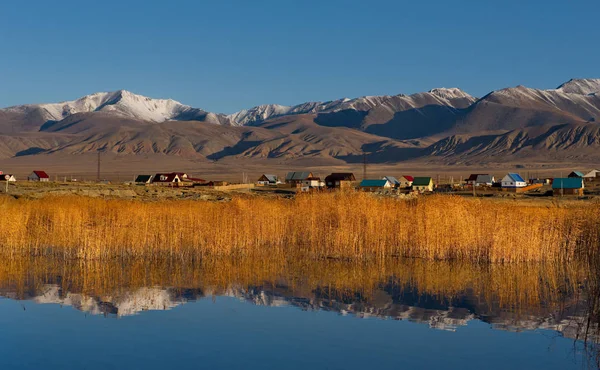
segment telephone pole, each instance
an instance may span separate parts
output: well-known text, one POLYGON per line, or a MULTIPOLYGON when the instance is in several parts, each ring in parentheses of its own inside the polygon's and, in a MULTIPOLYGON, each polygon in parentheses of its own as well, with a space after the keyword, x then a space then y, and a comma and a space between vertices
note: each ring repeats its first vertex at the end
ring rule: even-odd
POLYGON ((102 152, 98 151, 97 156, 97 182, 100 182, 101 168, 101 153, 102 152))
POLYGON ((367 178, 367 155, 364 151, 363 154, 363 180, 367 178))

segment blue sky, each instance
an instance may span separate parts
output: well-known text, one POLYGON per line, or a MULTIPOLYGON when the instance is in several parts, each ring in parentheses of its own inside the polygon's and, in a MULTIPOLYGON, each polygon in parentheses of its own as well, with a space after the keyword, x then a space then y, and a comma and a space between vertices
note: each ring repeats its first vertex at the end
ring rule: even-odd
POLYGON ((0 107, 26 103, 52 102, 73 99, 92 92, 124 89, 156 98, 170 98, 211 111, 228 113, 264 103, 294 104, 312 100, 329 100, 343 97, 420 92, 436 87, 459 87, 476 96, 481 96, 491 90, 520 84, 541 88, 552 88, 573 77, 600 77, 600 49, 598 45, 600 5, 599 0, 463 1, 432 0, 428 1, 285 1, 193 1, 109 0, 99 1, 24 0, 0 2, 0 107))

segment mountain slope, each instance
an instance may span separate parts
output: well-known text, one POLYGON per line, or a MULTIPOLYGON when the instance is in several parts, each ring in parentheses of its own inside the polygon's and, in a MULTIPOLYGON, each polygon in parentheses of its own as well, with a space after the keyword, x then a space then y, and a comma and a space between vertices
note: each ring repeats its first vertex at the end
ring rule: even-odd
POLYGON ((557 90, 564 93, 571 93, 583 95, 588 95, 600 92, 600 79, 572 79, 567 82, 559 86, 557 90))
POLYGON ((51 104, 24 105, 0 109, 0 158, 46 155, 78 155, 103 151, 123 156, 154 155, 175 156, 196 161, 247 160, 263 160, 292 161, 305 159, 313 163, 336 165, 361 162, 366 152, 371 163, 395 163, 413 160, 435 161, 439 163, 471 163, 582 160, 590 162, 600 161, 600 79, 573 79, 549 91, 520 86, 493 91, 479 100, 457 88, 440 88, 410 95, 375 96, 320 102, 309 102, 293 106, 263 105, 229 115, 212 113, 170 100, 149 98, 122 90, 116 92, 91 94, 73 101, 51 104))
POLYGON ((157 123, 172 120, 194 120, 220 124, 230 124, 229 120, 223 115, 211 113, 185 105, 170 99, 154 99, 134 94, 123 89, 115 92, 90 94, 76 100, 57 103, 14 106, 0 110, 0 114, 9 115, 16 118, 23 117, 22 119, 27 121, 21 128, 25 130, 33 130, 47 123, 57 122, 79 113, 102 112, 122 117, 157 123))

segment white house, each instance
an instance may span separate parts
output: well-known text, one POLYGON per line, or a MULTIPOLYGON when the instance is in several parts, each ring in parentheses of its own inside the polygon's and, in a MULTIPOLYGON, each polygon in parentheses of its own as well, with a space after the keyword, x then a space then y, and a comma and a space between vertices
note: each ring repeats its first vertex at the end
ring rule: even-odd
POLYGON ((323 188, 326 184, 318 177, 314 177, 312 176, 302 180, 301 187, 301 191, 309 191, 312 189, 319 189, 323 188))
POLYGON ((16 182, 16 178, 11 174, 2 174, 4 175, 0 175, 0 180, 11 182, 16 182))
POLYGON ((518 188, 527 186, 526 182, 519 174, 515 173, 508 173, 502 180, 500 185, 504 188, 518 188))

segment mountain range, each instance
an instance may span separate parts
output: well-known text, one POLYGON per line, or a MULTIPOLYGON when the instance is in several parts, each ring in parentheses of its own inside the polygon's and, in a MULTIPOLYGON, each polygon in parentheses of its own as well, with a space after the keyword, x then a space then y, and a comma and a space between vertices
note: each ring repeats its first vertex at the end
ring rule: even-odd
POLYGON ((149 98, 123 90, 107 93, 95 93, 69 102, 23 105, 0 109, 0 159, 32 156, 73 155, 101 151, 124 157, 141 155, 178 156, 197 161, 243 160, 264 159, 290 162, 299 159, 318 159, 320 163, 338 165, 361 162, 365 152, 372 163, 393 163, 420 161, 443 164, 479 165, 488 163, 579 162, 593 163, 600 160, 600 79, 573 79, 549 91, 519 86, 493 91, 478 99, 457 88, 438 88, 410 95, 372 96, 323 102, 308 102, 293 106, 272 104, 258 106, 229 115, 210 112, 171 100, 149 98))

